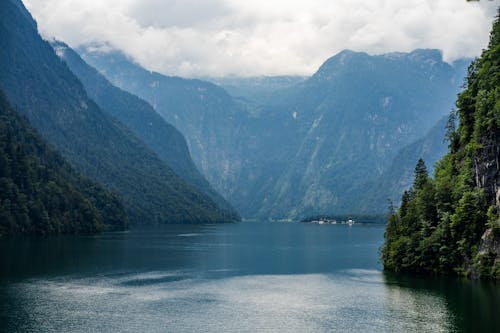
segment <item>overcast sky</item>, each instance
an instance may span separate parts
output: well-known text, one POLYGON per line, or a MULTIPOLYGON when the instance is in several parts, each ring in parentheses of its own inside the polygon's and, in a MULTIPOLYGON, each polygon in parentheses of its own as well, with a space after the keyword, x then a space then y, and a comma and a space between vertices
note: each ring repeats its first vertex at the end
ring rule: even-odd
POLYGON ((235 75, 242 76, 296 74, 311 75, 327 58, 344 49, 363 51, 373 54, 395 51, 409 51, 416 48, 440 48, 448 61, 461 57, 475 57, 487 45, 490 27, 500 1, 432 0, 23 0, 38 22, 39 29, 46 39, 55 37, 74 47, 91 42, 106 42, 128 54, 145 67, 165 74, 191 77, 235 75))

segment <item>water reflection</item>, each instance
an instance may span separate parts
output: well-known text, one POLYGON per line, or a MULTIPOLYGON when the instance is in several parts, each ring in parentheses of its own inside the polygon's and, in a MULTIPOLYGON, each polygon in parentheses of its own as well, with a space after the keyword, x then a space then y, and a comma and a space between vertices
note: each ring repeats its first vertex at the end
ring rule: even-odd
MULTIPOLYGON (((500 287, 495 282, 471 281, 464 279, 438 278, 417 278, 409 276, 404 276, 385 273, 384 280, 389 289, 395 290, 398 292, 404 291, 406 297, 417 300, 422 297, 426 297, 435 299, 439 299, 441 303, 445 305, 448 313, 445 317, 447 318, 454 332, 500 332, 500 319, 499 315, 500 303, 500 287)), ((429 303, 416 301, 415 304, 421 307, 429 303)))
POLYGON ((259 331, 274 332, 490 332, 499 331, 498 321, 493 312, 500 307, 498 286, 450 279, 415 279, 384 274, 380 270, 377 252, 382 240, 383 226, 315 226, 300 224, 242 224, 215 226, 171 226, 163 228, 134 230, 127 233, 106 234, 90 237, 68 237, 40 240, 19 240, 0 243, 0 301, 0 331, 11 332, 166 332, 215 332, 228 331, 251 332, 259 331))
POLYGON ((452 321, 453 316, 448 309, 446 300, 442 295, 433 293, 421 288, 414 289, 402 286, 397 284, 394 278, 390 283, 386 283, 385 292, 385 301, 387 321, 390 323, 390 330, 402 332, 408 331, 415 332, 455 332, 455 326, 452 321))
POLYGON ((291 332, 418 332, 449 332, 458 330, 444 296, 426 290, 409 288, 385 283, 384 278, 379 271, 356 270, 340 272, 336 274, 238 276, 219 279, 206 279, 186 278, 188 272, 158 272, 102 277, 98 279, 59 279, 30 281, 17 284, 10 289, 23 311, 16 312, 22 315, 9 323, 8 331, 68 331, 78 332, 99 331, 132 332, 142 331, 155 332, 171 331, 180 332, 262 331, 291 332), (17 326, 21 321, 23 326, 17 326))

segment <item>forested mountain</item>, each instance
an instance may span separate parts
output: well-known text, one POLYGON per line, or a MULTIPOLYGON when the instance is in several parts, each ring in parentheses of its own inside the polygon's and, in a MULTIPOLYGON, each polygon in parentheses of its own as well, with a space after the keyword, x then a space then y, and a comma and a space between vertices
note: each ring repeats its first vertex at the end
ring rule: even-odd
POLYGON ((178 177, 173 170, 136 137, 121 123, 101 110, 87 95, 80 81, 57 56, 49 43, 42 40, 38 33, 36 24, 19 0, 9 0, 0 2, 0 87, 16 108, 28 118, 30 122, 47 141, 59 150, 66 159, 82 174, 101 183, 107 188, 119 194, 133 223, 187 223, 232 221, 236 218, 216 205, 212 199, 198 191, 178 177))
POLYGON ((19 234, 36 234, 41 235, 65 233, 90 233, 105 229, 121 229, 126 227, 128 222, 123 206, 117 197, 107 191, 99 185, 81 177, 63 158, 43 141, 29 123, 12 109, 4 94, 0 90, 0 236, 19 234))
POLYGON ((383 266, 388 270, 399 272, 411 272, 425 274, 456 274, 479 277, 500 279, 500 205, 499 201, 500 167, 500 10, 491 33, 489 46, 469 68, 466 88, 458 97, 456 104, 459 124, 457 129, 450 125, 446 136, 449 141, 449 152, 437 165, 433 178, 429 177, 423 160, 419 160, 415 169, 415 178, 412 188, 404 193, 400 208, 390 217, 385 236, 385 244, 382 250, 383 266))
POLYGON ((371 198, 372 186, 389 169, 393 160, 401 149, 421 138, 452 108, 455 97, 463 80, 464 62, 458 62, 453 66, 443 61, 438 50, 416 50, 410 53, 396 53, 374 56, 359 52, 343 51, 325 62, 312 77, 297 85, 276 91, 268 105, 242 105, 218 87, 198 80, 185 80, 148 72, 116 51, 100 51, 98 47, 88 47, 80 50, 84 59, 94 66, 114 84, 149 101, 162 116, 179 128, 186 138, 195 162, 211 183, 229 199, 245 217, 290 218, 327 213, 369 213, 384 212, 390 192, 380 193, 385 204, 374 203, 371 198))
POLYGON ((184 137, 177 129, 168 123, 145 101, 129 93, 114 86, 102 75, 82 60, 78 54, 62 42, 53 42, 52 44, 58 56, 63 59, 71 70, 82 82, 89 97, 93 99, 101 109, 116 118, 124 124, 165 162, 180 176, 195 188, 206 194, 230 215, 237 218, 238 214, 210 185, 197 169, 192 160, 184 137))

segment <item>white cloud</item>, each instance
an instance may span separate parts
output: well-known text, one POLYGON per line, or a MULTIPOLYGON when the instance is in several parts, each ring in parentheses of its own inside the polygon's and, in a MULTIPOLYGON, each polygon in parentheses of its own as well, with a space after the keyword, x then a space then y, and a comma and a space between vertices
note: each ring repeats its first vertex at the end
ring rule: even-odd
POLYGON ((130 55, 146 68, 172 75, 191 76, 254 75, 311 74, 329 57, 343 49, 351 49, 374 54, 395 51, 409 51, 416 48, 441 48, 446 60, 477 56, 487 44, 492 21, 499 1, 469 2, 462 0, 233 0, 23 0, 38 22, 40 31, 47 37, 55 37, 75 47, 88 42, 106 42, 130 55))

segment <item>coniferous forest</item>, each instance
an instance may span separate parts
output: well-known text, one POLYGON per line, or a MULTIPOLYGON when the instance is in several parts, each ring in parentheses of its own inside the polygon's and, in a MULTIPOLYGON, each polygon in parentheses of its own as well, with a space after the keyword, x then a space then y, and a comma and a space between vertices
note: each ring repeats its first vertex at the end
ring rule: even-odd
POLYGON ((54 150, 44 142, 28 122, 13 110, 0 90, 0 236, 16 234, 36 234, 40 235, 64 233, 90 233, 105 229, 122 229, 127 226, 128 220, 120 199, 100 186, 82 177, 54 150))
POLYGON ((439 275, 460 275, 485 278, 500 278, 500 232, 499 211, 500 207, 498 186, 500 179, 499 153, 500 149, 500 24, 498 15, 491 32, 489 46, 469 67, 464 91, 459 94, 456 104, 456 111, 452 112, 448 121, 446 137, 449 143, 449 152, 436 165, 434 177, 429 176, 424 161, 420 159, 415 168, 413 186, 403 194, 400 207, 390 215, 385 235, 385 244, 381 250, 384 268, 389 271, 439 275), (454 126, 458 117, 458 128, 454 126))

